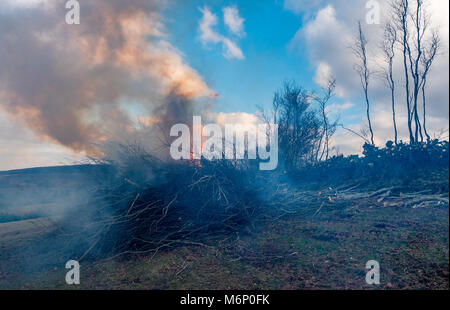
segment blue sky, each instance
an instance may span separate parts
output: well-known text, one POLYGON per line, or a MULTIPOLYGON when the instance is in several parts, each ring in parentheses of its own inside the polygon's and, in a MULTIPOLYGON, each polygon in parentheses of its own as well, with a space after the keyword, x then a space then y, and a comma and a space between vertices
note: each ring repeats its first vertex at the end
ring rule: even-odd
MULTIPOLYGON (((152 122, 154 108, 164 103, 163 98, 173 89, 194 100, 208 100, 217 119, 229 121, 254 122, 258 105, 270 110, 274 92, 286 81, 294 81, 310 91, 317 92, 330 75, 336 79, 336 95, 331 102, 328 110, 331 118, 338 118, 342 124, 357 132, 363 132, 367 125, 360 81, 354 69, 355 59, 349 47, 354 41, 357 22, 361 20, 368 40, 369 67, 373 72, 369 92, 376 145, 382 146, 393 137, 393 131, 390 93, 379 73, 384 64, 380 46, 385 18, 389 17, 388 0, 378 0, 381 24, 364 23, 367 12, 366 0, 130 0, 81 0, 81 24, 76 26, 65 24, 65 0, 0 0, 0 130, 0 170, 62 164, 84 159, 92 140, 118 135, 122 140, 137 118, 152 122), (220 95, 217 99, 210 99, 214 91, 220 95)), ((449 28, 448 2, 444 0, 429 0, 428 7, 432 23, 430 29, 438 30, 442 40, 442 47, 428 78, 427 123, 431 136, 448 138, 449 28)), ((363 142, 360 137, 342 129, 337 131, 332 140, 332 154, 360 154, 363 142)), ((399 139, 408 138, 404 90, 396 92, 399 139)), ((403 82, 402 62, 399 53, 394 60, 394 75, 399 85, 403 82)))
POLYGON ((209 85, 220 94, 213 110, 223 112, 255 112, 257 105, 262 105, 266 108, 270 107, 274 91, 282 85, 283 81, 294 79, 306 88, 313 89, 318 87, 313 81, 315 70, 308 61, 305 50, 292 50, 288 45, 302 24, 302 17, 284 9, 283 3, 267 0, 252 2, 239 2, 239 5, 229 1, 213 1, 197 0, 195 1, 185 1, 180 4, 169 9, 165 12, 166 26, 170 35, 169 39, 185 56, 186 61, 203 76, 209 85), (201 8, 207 7, 219 17, 219 23, 216 28, 218 32, 228 34, 223 22, 222 7, 236 5, 241 16, 245 19, 244 26, 246 35, 237 41, 244 54, 245 59, 227 59, 222 54, 222 46, 213 44, 203 45, 199 37, 199 21, 202 16, 201 8))
MULTIPOLYGON (((337 89, 329 110, 332 117, 338 118, 342 124, 356 131, 364 131, 366 127, 364 99, 357 75, 353 68, 356 61, 350 48, 355 36, 357 21, 365 21, 367 12, 366 1, 360 0, 345 1, 341 0, 330 1, 324 0, 307 1, 303 0, 272 0, 246 1, 196 0, 179 2, 164 12, 165 23, 170 42, 184 54, 184 58, 220 96, 214 106, 216 112, 255 112, 257 104, 269 110, 274 92, 287 80, 292 80, 311 91, 320 91, 320 74, 331 75, 337 79, 337 89), (225 57, 221 44, 207 43, 202 42, 199 28, 205 8, 218 17, 218 23, 213 29, 217 33, 233 40, 243 53, 243 59, 225 57), (235 37, 225 25, 222 9, 226 7, 235 7, 244 20, 243 27, 245 36, 235 37)), ((388 17, 388 1, 379 1, 381 24, 362 23, 369 42, 369 67, 373 73, 369 91, 376 133, 376 143, 382 145, 392 137, 392 124, 389 105, 389 93, 380 75, 383 64, 382 55, 379 47, 383 29, 383 20, 388 17)), ((438 76, 448 73, 448 61, 443 56, 435 66, 430 94, 433 106, 430 110, 434 132, 448 128, 448 109, 439 103, 448 99, 448 91, 443 85, 448 79, 439 81, 438 76)), ((444 37, 442 55, 448 55, 448 16, 442 14, 445 1, 431 1, 429 7, 433 25, 444 37)), ((357 153, 361 151, 361 140, 342 131, 336 135, 336 152, 357 153)), ((396 77, 401 78, 401 62, 396 60, 396 77)), ((403 112, 404 105, 399 105, 399 123, 404 122, 403 112)), ((403 100, 399 91, 397 95, 399 101, 403 100)), ((401 131, 400 136, 407 134, 401 131)))

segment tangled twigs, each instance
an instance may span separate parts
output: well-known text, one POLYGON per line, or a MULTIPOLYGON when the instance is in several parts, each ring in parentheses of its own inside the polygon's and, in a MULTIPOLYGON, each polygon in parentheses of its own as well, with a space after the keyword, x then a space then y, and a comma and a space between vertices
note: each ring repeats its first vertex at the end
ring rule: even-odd
POLYGON ((117 184, 110 187, 114 189, 108 193, 107 187, 103 190, 107 195, 93 199, 97 204, 94 208, 90 203, 77 213, 86 215, 86 220, 80 225, 88 243, 86 251, 81 255, 81 259, 90 256, 115 257, 126 254, 156 253, 161 250, 183 244, 208 245, 209 241, 216 243, 221 240, 225 240, 261 214, 258 210, 261 204, 255 203, 254 187, 243 172, 227 162, 206 162, 199 166, 192 166, 188 164, 179 164, 155 165, 151 159, 140 159, 140 166, 145 162, 146 177, 132 173, 140 170, 135 167, 130 167, 117 178, 117 184))
POLYGON ((405 188, 399 187, 388 187, 379 189, 372 191, 361 190, 358 185, 346 186, 339 188, 327 188, 319 191, 309 190, 303 190, 285 185, 277 185, 268 199, 273 209, 277 210, 277 216, 272 218, 276 220, 285 215, 296 213, 305 216, 314 218, 325 208, 329 208, 346 207, 350 205, 386 207, 409 207, 413 208, 428 207, 448 207, 449 201, 447 194, 434 194, 424 190, 419 192, 406 193, 405 188))
POLYGON ((407 193, 400 187, 388 187, 371 191, 361 190, 359 184, 348 184, 338 187, 327 187, 319 190, 307 189, 289 182, 283 182, 270 175, 257 173, 240 164, 225 160, 217 161, 202 161, 197 165, 189 162, 179 163, 163 163, 150 156, 139 157, 137 152, 131 152, 132 158, 114 170, 118 171, 110 185, 100 189, 90 203, 76 211, 77 224, 72 227, 85 239, 84 250, 81 259, 91 256, 98 257, 113 258, 127 254, 140 254, 144 253, 154 255, 164 249, 169 249, 179 245, 189 245, 209 246, 223 244, 233 238, 238 238, 240 233, 262 224, 280 220, 282 217, 295 215, 310 220, 328 211, 351 206, 361 211, 360 206, 397 207, 407 207, 448 206, 448 197, 428 192, 407 193))

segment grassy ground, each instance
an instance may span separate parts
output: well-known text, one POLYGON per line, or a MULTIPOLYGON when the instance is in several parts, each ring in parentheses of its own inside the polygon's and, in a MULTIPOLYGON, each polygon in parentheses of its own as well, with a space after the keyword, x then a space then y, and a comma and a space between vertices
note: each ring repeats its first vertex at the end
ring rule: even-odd
POLYGON ((250 234, 242 234, 239 239, 218 244, 213 247, 199 246, 186 246, 166 251, 161 251, 151 257, 145 255, 106 261, 91 262, 85 261, 81 263, 81 285, 75 287, 66 285, 64 263, 70 258, 58 257, 58 249, 48 236, 40 241, 29 241, 15 247, 1 248, 0 261, 0 289, 7 289, 375 289, 449 289, 449 234, 448 207, 420 208, 396 208, 373 206, 364 202, 355 202, 354 206, 337 206, 333 209, 323 208, 316 216, 292 215, 273 221, 268 225, 257 228, 250 234), (365 284, 365 263, 372 259, 378 260, 381 268, 381 284, 375 287, 365 284), (23 249, 32 251, 34 247, 44 248, 40 255, 31 257, 23 249))
MULTIPOLYGON (((243 230, 240 234, 223 241, 210 243, 206 245, 187 245, 169 249, 162 249, 153 255, 140 255, 99 261, 85 260, 81 261, 81 286, 68 286, 65 282, 65 263, 71 259, 78 259, 67 254, 74 244, 67 244, 67 239, 61 236, 61 231, 52 229, 30 238, 14 238, 13 242, 3 242, 0 237, 0 289, 449 289, 449 213, 448 204, 437 203, 426 207, 416 208, 412 205, 393 206, 380 200, 367 198, 326 203, 301 201, 295 207, 295 212, 243 230), (370 260, 376 260, 380 263, 381 275, 381 285, 371 287, 365 283, 365 263, 370 260)), ((361 180, 358 190, 364 193, 376 190, 380 187, 395 186, 417 194, 425 190, 442 194, 448 193, 448 168, 427 172, 410 179, 379 184, 374 180, 367 181, 361 180)), ((11 178, 3 173, 0 194, 7 198, 18 179, 23 187, 26 182, 15 173, 11 178)), ((331 186, 327 183, 323 184, 315 183, 297 185, 314 193, 321 192, 331 186)), ((2 223, 6 229, 6 235, 13 234, 17 226, 2 223)), ((33 173, 26 178, 47 179, 33 173)), ((32 196, 16 195, 25 197, 24 202, 30 203, 32 196)), ((27 222, 36 226, 36 220, 27 222)), ((35 184, 32 191, 39 191, 35 184)), ((50 187, 47 183, 44 187, 50 191, 50 187)), ((56 198, 65 197, 64 192, 56 198)))

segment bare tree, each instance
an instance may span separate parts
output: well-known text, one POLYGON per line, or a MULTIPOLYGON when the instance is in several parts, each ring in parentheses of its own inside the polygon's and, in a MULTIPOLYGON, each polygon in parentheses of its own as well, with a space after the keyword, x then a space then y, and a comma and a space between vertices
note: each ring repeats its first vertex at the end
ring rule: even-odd
POLYGON ((423 51, 422 64, 423 69, 421 79, 422 100, 423 108, 423 129, 425 134, 427 138, 427 143, 431 140, 430 136, 427 131, 426 126, 426 95, 425 93, 427 80, 427 76, 440 47, 440 39, 436 31, 434 31, 428 46, 425 47, 423 51))
POLYGON ((367 48, 368 42, 363 31, 362 26, 360 20, 358 23, 358 35, 355 41, 353 49, 354 53, 357 58, 359 62, 354 65, 355 69, 359 75, 362 87, 364 92, 366 104, 366 111, 368 123, 370 134, 370 140, 372 145, 374 145, 374 135, 371 122, 370 113, 370 104, 368 92, 371 73, 368 67, 367 48))
POLYGON ((413 43, 414 51, 411 47, 411 44, 407 44, 408 56, 410 63, 410 69, 413 80, 413 110, 415 125, 415 140, 418 141, 420 133, 421 142, 423 139, 422 130, 418 113, 418 100, 420 89, 421 80, 420 67, 423 51, 422 42, 429 23, 429 19, 424 8, 424 0, 415 0, 415 8, 410 10, 410 16, 414 26, 414 31, 411 31, 413 39, 413 43))
POLYGON ((390 3, 393 11, 394 17, 393 21, 398 32, 400 36, 399 41, 401 44, 402 48, 403 64, 405 76, 405 83, 406 101, 408 117, 408 127, 411 144, 415 141, 412 129, 411 104, 409 77, 408 57, 409 39, 409 28, 408 24, 409 0, 394 0, 390 3))
POLYGON ((391 91, 391 96, 392 110, 394 133, 394 141, 397 146, 398 142, 398 135, 396 119, 395 104, 395 82, 393 74, 393 63, 395 55, 395 47, 397 40, 397 32, 395 28, 391 23, 387 23, 385 26, 384 36, 382 46, 382 50, 384 54, 388 67, 389 68, 385 69, 384 76, 386 82, 391 91))
POLYGON ((350 128, 346 127, 342 124, 338 124, 339 127, 345 130, 362 139, 365 143, 370 144, 370 141, 368 140, 366 132, 365 133, 364 129, 361 129, 360 132, 354 130, 350 128))
POLYGON ((336 85, 336 81, 334 78, 330 78, 326 86, 322 88, 322 96, 315 96, 314 100, 318 103, 321 117, 322 119, 322 134, 319 141, 319 145, 316 151, 316 161, 321 161, 325 155, 325 160, 329 160, 329 145, 330 139, 335 132, 337 128, 337 121, 331 121, 328 115, 327 110, 328 104, 330 100, 334 95, 336 85))
POLYGON ((439 48, 439 37, 436 32, 432 32, 430 41, 427 45, 424 40, 429 32, 430 17, 425 9, 425 0, 415 0, 411 1, 405 0, 393 0, 391 5, 395 15, 394 21, 397 29, 402 36, 399 40, 403 47, 403 55, 405 75, 405 80, 406 98, 408 110, 408 126, 410 134, 410 142, 412 143, 424 140, 423 133, 424 132, 429 142, 430 137, 426 129, 426 100, 425 89, 427 80, 427 76, 439 48), (418 108, 420 93, 422 91, 423 111, 423 120, 424 124, 421 124, 418 108), (412 126, 413 120, 415 126, 413 134, 412 126), (411 76, 412 86, 409 82, 411 76))

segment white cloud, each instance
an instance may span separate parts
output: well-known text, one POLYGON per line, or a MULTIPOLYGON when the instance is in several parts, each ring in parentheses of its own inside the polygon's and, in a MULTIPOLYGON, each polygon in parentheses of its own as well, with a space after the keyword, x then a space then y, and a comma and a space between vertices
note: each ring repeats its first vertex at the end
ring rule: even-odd
POLYGON ((227 38, 223 38, 223 41, 222 41, 225 47, 225 52, 224 56, 229 59, 235 58, 236 59, 244 59, 244 56, 242 51, 236 43, 227 38))
POLYGON ((316 74, 314 79, 316 83, 323 87, 325 87, 332 76, 331 68, 328 64, 324 62, 320 62, 317 67, 316 74))
MULTIPOLYGON (((202 17, 199 24, 200 38, 203 44, 207 45, 208 43, 221 44, 223 49, 223 55, 228 59, 244 59, 245 57, 242 51, 235 41, 230 39, 215 31, 214 27, 218 25, 218 20, 217 15, 212 12, 209 8, 205 7, 205 8, 199 10, 202 12, 202 17)), ((232 17, 228 16, 228 24, 225 20, 226 25, 234 32, 233 29, 236 29, 243 32, 243 25, 237 27, 237 21, 232 18, 236 18, 236 16, 232 17)), ((235 13, 228 13, 229 15, 233 15, 235 13)), ((240 18, 238 14, 237 17, 240 18)))
POLYGON ((259 124, 262 124, 262 120, 255 114, 247 113, 243 112, 239 112, 225 113, 222 112, 218 113, 211 113, 209 116, 212 121, 220 126, 224 129, 228 126, 233 126, 238 125, 240 126, 234 127, 237 136, 243 136, 248 135, 248 140, 253 142, 256 144, 257 135, 255 130, 257 130, 259 124))
POLYGON ((354 107, 356 105, 350 102, 346 102, 341 104, 335 103, 331 104, 327 106, 326 111, 330 113, 337 114, 338 114, 343 111, 347 110, 354 107))
POLYGON ((5 4, 9 6, 23 7, 30 8, 35 7, 41 5, 46 5, 48 2, 48 0, 5 0, 6 3, 5 4))
MULTIPOLYGON (((361 107, 365 105, 358 75, 353 69, 355 61, 354 56, 350 48, 356 34, 357 20, 363 21, 363 27, 369 42, 368 49, 370 65, 373 72, 380 72, 380 67, 383 63, 381 51, 379 47, 383 31, 383 25, 368 25, 364 23, 366 14, 365 1, 351 0, 318 1, 308 2, 301 0, 284 0, 285 8, 297 13, 312 9, 313 13, 305 18, 303 27, 299 29, 294 38, 290 41, 290 46, 293 50, 306 48, 311 63, 316 69, 315 82, 321 86, 331 74, 336 78, 336 91, 339 97, 347 102, 351 102, 361 107)), ((432 27, 438 27, 442 41, 441 55, 437 59, 428 77, 427 123, 428 131, 431 133, 448 128, 448 104, 449 92, 448 88, 449 64, 448 52, 449 46, 448 35, 449 31, 448 2, 442 1, 428 1, 428 8, 432 18, 432 27)), ((393 137, 393 124, 390 103, 390 94, 379 74, 374 74, 371 79, 369 93, 372 103, 372 115, 376 142, 381 145, 393 137)), ((404 102, 404 89, 401 88, 403 75, 402 61, 398 57, 395 61, 394 75, 397 81, 397 121, 402 130, 399 134, 402 139, 407 140, 408 132, 404 130, 406 122, 406 110, 404 102)), ((354 147, 349 147, 349 141, 356 140, 347 132, 338 133, 336 139, 348 147, 342 147, 345 153, 356 151, 354 147)), ((382 23, 388 16, 388 0, 380 1, 382 23)), ((359 129, 365 126, 367 120, 361 115, 361 122, 347 125, 359 129)))
POLYGON ((231 32, 238 36, 242 36, 245 34, 244 31, 244 22, 245 20, 240 16, 239 11, 236 6, 229 6, 231 7, 227 7, 223 8, 224 21, 225 25, 229 28, 231 32))
POLYGON ((212 117, 216 123, 222 126, 226 125, 227 124, 240 124, 244 126, 242 127, 250 126, 254 126, 260 123, 261 123, 261 121, 256 114, 247 113, 243 112, 239 112, 225 113, 221 112, 219 113, 214 113, 209 117, 212 117))
POLYGON ((320 86, 327 82, 325 80, 331 74, 336 78, 337 82, 336 87, 339 92, 338 95, 343 96, 354 93, 355 87, 359 82, 357 77, 352 70, 353 66, 353 60, 349 47, 353 38, 352 32, 350 27, 338 19, 336 10, 333 6, 329 5, 318 11, 314 18, 308 21, 303 28, 300 29, 292 40, 290 46, 294 49, 306 47, 312 64, 316 66, 316 81, 320 86))
POLYGON ((217 16, 210 11, 209 8, 205 7, 204 9, 200 9, 203 15, 199 25, 200 32, 201 34, 201 40, 205 43, 211 42, 213 43, 217 43, 221 42, 222 38, 221 35, 214 31, 213 28, 214 27, 218 24, 218 20, 217 16))
POLYGON ((76 154, 69 149, 49 141, 44 141, 35 135, 32 131, 25 128, 20 124, 11 119, 9 115, 0 110, 0 145, 8 147, 6 148, 0 148, 0 171, 7 170, 28 168, 42 166, 68 165, 81 162, 86 160, 85 154, 80 153, 76 154))

